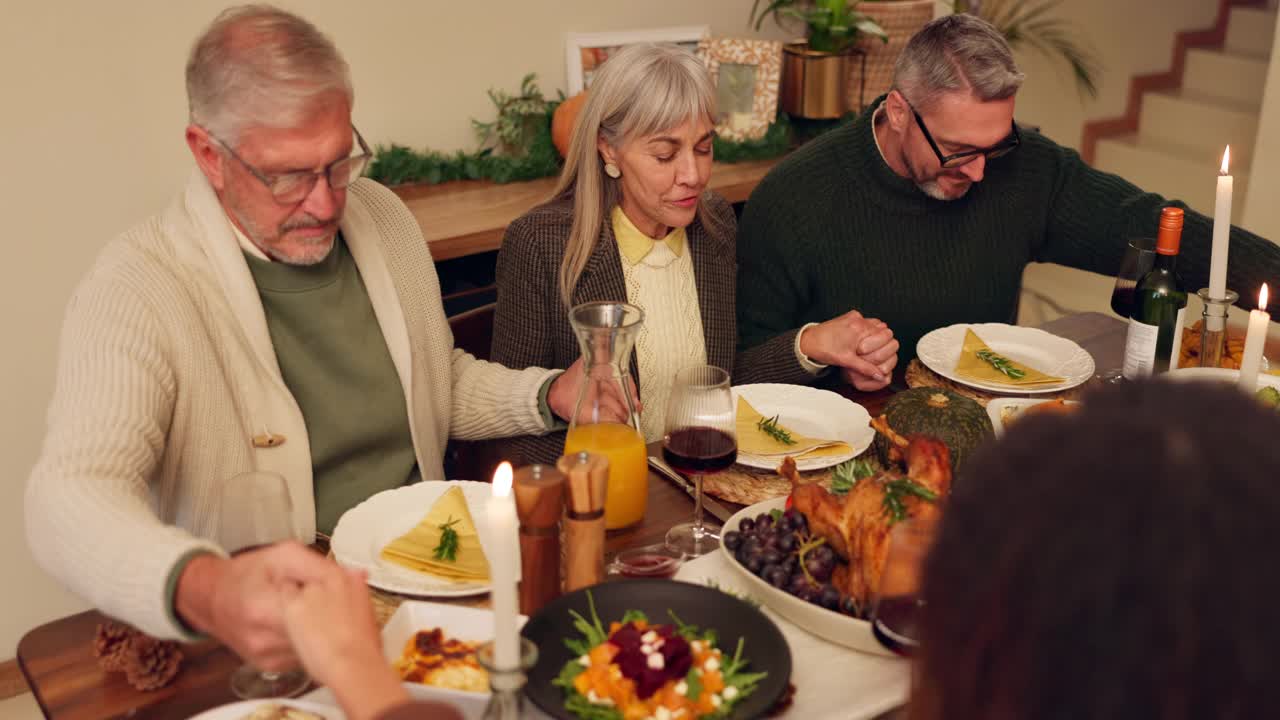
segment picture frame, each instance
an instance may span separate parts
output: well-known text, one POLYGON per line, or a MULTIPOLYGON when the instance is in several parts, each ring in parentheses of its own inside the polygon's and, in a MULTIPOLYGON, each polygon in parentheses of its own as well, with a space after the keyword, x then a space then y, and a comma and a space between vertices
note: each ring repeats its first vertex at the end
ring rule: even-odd
POLYGON ((711 34, 709 26, 704 25, 684 26, 626 31, 583 33, 569 33, 566 37, 566 95, 571 97, 585 90, 590 84, 591 77, 597 67, 620 48, 630 44, 642 42, 672 43, 686 48, 692 52, 696 52, 700 42, 711 34))
POLYGON ((738 142, 761 139, 777 116, 782 62, 783 43, 778 41, 734 38, 714 38, 706 37, 699 44, 697 52, 706 65, 717 90, 717 105, 716 132, 719 137, 738 142))

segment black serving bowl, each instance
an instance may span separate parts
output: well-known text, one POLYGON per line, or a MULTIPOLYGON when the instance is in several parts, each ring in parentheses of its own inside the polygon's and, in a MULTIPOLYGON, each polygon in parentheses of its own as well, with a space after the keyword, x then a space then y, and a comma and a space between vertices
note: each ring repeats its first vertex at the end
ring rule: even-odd
POLYGON ((643 611, 653 623, 672 624, 668 611, 674 611, 683 622, 705 629, 714 629, 718 635, 717 646, 726 656, 732 656, 739 640, 743 638, 743 657, 749 661, 747 672, 768 672, 752 694, 739 701, 730 717, 736 719, 763 717, 784 694, 789 684, 792 665, 789 647, 776 625, 758 609, 737 598, 710 587, 671 580, 637 579, 604 583, 561 596, 544 607, 523 626, 522 634, 538 646, 538 661, 529 673, 525 693, 545 713, 563 720, 577 720, 564 708, 564 689, 551 684, 566 663, 576 656, 565 645, 565 640, 581 638, 569 613, 573 609, 590 620, 588 593, 592 596, 597 613, 605 628, 631 610, 643 611))

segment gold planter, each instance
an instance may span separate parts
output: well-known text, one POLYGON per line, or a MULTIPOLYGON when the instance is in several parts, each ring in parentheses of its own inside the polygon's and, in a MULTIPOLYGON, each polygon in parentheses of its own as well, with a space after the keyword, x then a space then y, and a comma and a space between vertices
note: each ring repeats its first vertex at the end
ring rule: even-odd
POLYGON ((850 84, 859 85, 858 72, 863 57, 852 50, 841 53, 830 53, 811 50, 806 43, 793 43, 784 46, 780 102, 784 111, 793 116, 818 119, 839 118, 852 109, 849 98, 858 96, 849 92, 850 84))

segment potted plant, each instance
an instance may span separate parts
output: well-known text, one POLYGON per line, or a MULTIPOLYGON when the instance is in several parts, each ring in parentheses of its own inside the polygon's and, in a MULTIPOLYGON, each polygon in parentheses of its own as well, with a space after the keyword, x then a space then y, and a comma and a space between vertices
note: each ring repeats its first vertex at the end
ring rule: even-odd
POLYGON ((1096 55, 1080 37, 1071 23, 1052 14, 1062 0, 955 0, 955 11, 970 13, 986 20, 999 30, 1013 49, 1031 48, 1051 59, 1063 63, 1069 68, 1080 96, 1094 98, 1097 94, 1097 79, 1101 66, 1096 55))
POLYGON ((780 101, 782 110, 792 115, 809 118, 837 118, 856 107, 848 101, 858 95, 850 92, 854 73, 858 40, 868 37, 884 43, 888 38, 881 26, 858 10, 859 0, 754 0, 750 20, 758 31, 766 18, 771 17, 782 27, 785 21, 800 21, 807 29, 807 41, 784 45, 784 52, 780 101))

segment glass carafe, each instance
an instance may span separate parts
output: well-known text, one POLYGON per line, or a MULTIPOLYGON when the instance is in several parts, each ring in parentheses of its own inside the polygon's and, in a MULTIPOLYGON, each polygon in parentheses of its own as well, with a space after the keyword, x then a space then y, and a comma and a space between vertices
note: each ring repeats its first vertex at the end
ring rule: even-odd
POLYGON ((632 394, 634 384, 629 369, 632 349, 643 320, 643 310, 632 305, 612 302, 594 302, 575 306, 570 312, 570 322, 579 340, 586 378, 580 390, 566 439, 565 455, 585 451, 605 455, 610 463, 605 505, 605 521, 607 530, 633 526, 642 519, 646 510, 648 477, 646 448, 632 394))

